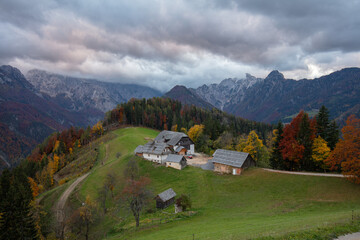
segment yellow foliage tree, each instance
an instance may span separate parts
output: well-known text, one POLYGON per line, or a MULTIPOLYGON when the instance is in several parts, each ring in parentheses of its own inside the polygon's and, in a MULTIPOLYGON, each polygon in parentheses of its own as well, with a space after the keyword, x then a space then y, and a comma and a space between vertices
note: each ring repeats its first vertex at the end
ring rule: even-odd
POLYGON ((171 127, 171 131, 175 131, 175 133, 178 129, 178 125, 176 124, 171 127))
POLYGON ((189 129, 188 134, 188 135, 193 142, 196 143, 203 132, 204 128, 204 125, 195 125, 189 129))
POLYGON ((58 140, 56 140, 53 150, 53 152, 55 152, 59 149, 60 143, 60 141, 58 140))
POLYGON ((262 140, 260 139, 259 138, 255 131, 254 130, 249 133, 245 146, 246 145, 243 149, 243 151, 249 153, 253 159, 257 162, 258 162, 260 158, 264 155, 264 146, 262 140))
POLYGON ((239 141, 238 139, 238 144, 235 146, 235 150, 240 152, 244 151, 244 149, 246 146, 247 139, 246 136, 242 136, 244 135, 240 136, 239 141))
POLYGON ((53 173, 57 172, 59 168, 59 161, 60 157, 56 154, 54 154, 53 159, 53 167, 52 165, 53 169, 53 173))
POLYGON ((103 128, 101 121, 99 121, 99 122, 95 124, 92 128, 92 133, 96 133, 97 134, 102 135, 104 131, 103 128))
POLYGON ((28 176, 28 180, 30 184, 30 187, 32 191, 33 198, 36 198, 34 197, 38 196, 39 192, 39 188, 38 185, 33 178, 29 177, 28 176))
POLYGON ((180 132, 182 132, 186 134, 187 134, 187 129, 183 127, 180 129, 180 132))
POLYGON ((54 169, 55 169, 54 165, 54 161, 52 160, 50 160, 47 167, 45 174, 49 175, 44 177, 51 179, 50 180, 50 185, 52 186, 54 183, 53 174, 54 176, 54 169))
POLYGON ((319 166, 320 167, 325 169, 326 164, 324 164, 324 160, 327 159, 330 154, 331 149, 328 146, 327 142, 320 136, 318 136, 318 137, 314 139, 312 150, 312 157, 313 159, 319 166))

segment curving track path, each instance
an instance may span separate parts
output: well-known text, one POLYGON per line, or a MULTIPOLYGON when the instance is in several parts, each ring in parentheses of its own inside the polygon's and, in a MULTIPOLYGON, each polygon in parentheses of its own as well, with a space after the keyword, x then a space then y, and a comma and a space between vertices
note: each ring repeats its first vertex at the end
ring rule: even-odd
POLYGON ((65 220, 65 205, 69 197, 77 185, 89 175, 91 173, 86 173, 86 174, 80 177, 73 182, 63 193, 57 203, 56 208, 56 214, 57 220, 60 224, 61 223, 65 220))

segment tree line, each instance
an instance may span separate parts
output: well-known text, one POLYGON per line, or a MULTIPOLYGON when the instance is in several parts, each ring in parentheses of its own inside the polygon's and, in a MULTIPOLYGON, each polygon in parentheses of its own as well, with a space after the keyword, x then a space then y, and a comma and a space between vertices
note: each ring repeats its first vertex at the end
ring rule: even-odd
POLYGON ((339 137, 340 133, 336 123, 329 120, 329 112, 325 106, 322 106, 319 112, 314 118, 310 119, 307 113, 302 111, 288 124, 284 126, 281 121, 273 131, 274 138, 270 161, 271 167, 275 169, 298 171, 338 171, 348 176, 352 182, 360 183, 360 120, 353 115, 349 116, 344 127, 342 129, 342 138, 339 137))

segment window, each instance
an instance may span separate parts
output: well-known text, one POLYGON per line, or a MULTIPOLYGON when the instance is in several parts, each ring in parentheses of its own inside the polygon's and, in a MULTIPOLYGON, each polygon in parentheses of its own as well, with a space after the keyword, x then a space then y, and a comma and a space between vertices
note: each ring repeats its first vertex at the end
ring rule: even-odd
POLYGON ((157 155, 157 158, 159 158, 159 155, 157 155))

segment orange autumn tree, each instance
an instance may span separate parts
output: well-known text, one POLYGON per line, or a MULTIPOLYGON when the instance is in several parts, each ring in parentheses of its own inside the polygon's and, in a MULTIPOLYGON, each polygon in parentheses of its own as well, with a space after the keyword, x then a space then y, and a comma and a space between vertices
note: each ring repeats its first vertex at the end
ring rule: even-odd
POLYGON ((341 131, 342 131, 343 138, 337 143, 335 149, 325 161, 325 162, 330 168, 330 170, 341 170, 344 175, 347 175, 349 180, 358 184, 360 184, 360 119, 356 118, 354 114, 348 117, 346 122, 346 126, 343 127, 341 131))
POLYGON ((290 124, 286 125, 286 126, 283 131, 283 138, 280 143, 279 145, 281 150, 282 156, 284 160, 284 164, 288 170, 294 170, 299 168, 300 162, 303 157, 304 150, 304 146, 300 145, 296 139, 298 133, 300 128, 301 119, 303 118, 304 113, 302 110, 291 122, 290 124))
POLYGON ((290 124, 286 125, 283 131, 282 138, 279 144, 279 149, 281 149, 281 153, 284 161, 284 168, 288 170, 306 170, 308 171, 315 170, 316 167, 313 161, 312 156, 312 150, 313 142, 315 138, 316 134, 316 119, 309 119, 309 115, 302 110, 291 122, 290 124))

